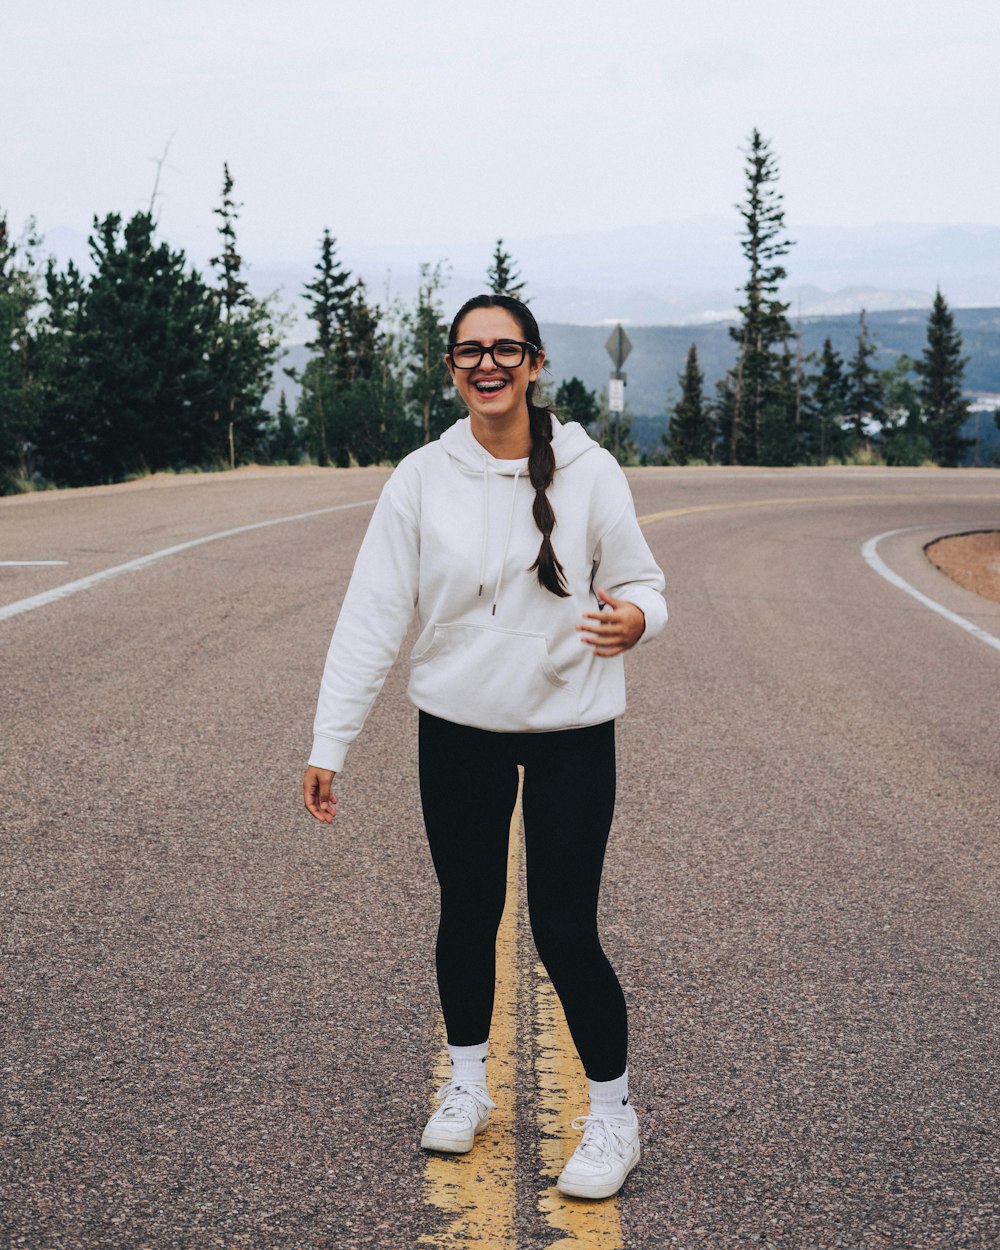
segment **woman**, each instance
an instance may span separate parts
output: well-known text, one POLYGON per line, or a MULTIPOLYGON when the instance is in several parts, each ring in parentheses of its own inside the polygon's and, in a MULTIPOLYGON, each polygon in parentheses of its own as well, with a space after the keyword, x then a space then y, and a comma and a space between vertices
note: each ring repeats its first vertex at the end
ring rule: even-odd
POLYGON ((316 715, 314 747, 304 781, 305 806, 317 820, 332 822, 336 806, 330 787, 400 647, 416 606, 421 631, 411 656, 409 695, 419 710, 419 771, 424 821, 442 897, 435 963, 453 1073, 422 1135, 423 1148, 460 1154, 470 1150, 494 1106, 486 1088, 486 1060, 495 982, 495 940, 504 904, 508 830, 522 764, 525 769, 522 802, 530 920, 537 949, 559 997, 590 1084, 590 1114, 573 1122, 584 1136, 556 1183, 563 1193, 597 1199, 616 1193, 639 1158, 638 1125, 628 1098, 626 1007, 620 985, 600 945, 597 926, 598 893, 615 792, 614 718, 625 709, 622 653, 662 630, 666 617, 662 578, 638 526, 627 481, 615 461, 576 424, 561 425, 531 399, 544 359, 537 323, 526 305, 508 296, 482 295, 467 301, 452 323, 445 362, 469 415, 400 463, 382 492, 356 564, 329 649, 316 715))

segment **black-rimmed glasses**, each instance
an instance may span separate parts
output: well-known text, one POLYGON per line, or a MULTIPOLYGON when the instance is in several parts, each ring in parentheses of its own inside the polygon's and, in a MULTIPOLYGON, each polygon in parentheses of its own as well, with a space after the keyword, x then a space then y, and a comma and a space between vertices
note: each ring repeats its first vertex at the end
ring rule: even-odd
POLYGON ((502 368, 517 368, 522 364, 527 352, 535 353, 538 349, 536 345, 526 342, 511 340, 498 340, 491 348, 474 341, 468 341, 450 344, 449 352, 454 368, 469 370, 479 367, 485 354, 489 354, 495 366, 502 368))

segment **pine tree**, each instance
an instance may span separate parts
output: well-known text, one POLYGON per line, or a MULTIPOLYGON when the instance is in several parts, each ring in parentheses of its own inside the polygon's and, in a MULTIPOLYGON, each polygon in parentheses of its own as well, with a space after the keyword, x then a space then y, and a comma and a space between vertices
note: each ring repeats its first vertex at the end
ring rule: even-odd
POLYGON ((308 316, 316 326, 315 337, 305 345, 314 349, 319 356, 332 360, 343 337, 343 328, 349 319, 351 305, 357 290, 357 284, 351 282, 351 273, 343 268, 336 256, 336 241, 331 235, 329 229, 325 227, 320 243, 320 260, 315 264, 316 276, 312 282, 305 284, 306 299, 310 306, 308 316))
POLYGON ((931 458, 931 448, 925 432, 918 390, 913 380, 914 362, 903 352, 892 366, 879 372, 879 381, 883 422, 880 441, 882 455, 887 465, 920 465, 931 458))
POLYGON ((596 423, 600 411, 596 392, 587 389, 585 385, 579 378, 574 376, 562 382, 557 389, 554 400, 554 406, 561 420, 577 422, 586 429, 596 423))
POLYGON ((514 269, 512 256, 504 250, 502 238, 498 238, 492 260, 492 265, 487 272, 487 282, 492 293, 510 296, 526 302, 523 293, 526 284, 520 280, 520 273, 514 269))
POLYGON ((914 367, 921 380, 918 393, 922 405, 926 435, 933 459, 942 467, 955 467, 971 441, 961 436, 961 429, 968 416, 968 405, 962 396, 962 382, 968 358, 962 356, 962 339, 954 324, 954 318, 939 288, 927 325, 927 345, 920 359, 914 367))
POLYGON ((859 316, 859 329, 855 353, 848 366, 847 381, 847 408, 852 429, 852 440, 855 450, 867 444, 869 431, 882 423, 882 398, 878 374, 871 362, 878 349, 868 330, 866 314, 863 309, 859 316))
POLYGON ((669 458, 672 463, 683 465, 692 461, 707 462, 711 460, 714 435, 714 425, 704 394, 704 375, 699 366, 696 344, 692 343, 688 352, 685 371, 680 375, 681 397, 671 412, 666 440, 669 445, 669 458))
POLYGON ((75 264, 70 260, 64 272, 58 272, 54 259, 49 257, 43 277, 44 311, 35 329, 34 342, 40 388, 40 401, 35 433, 36 452, 43 476, 61 485, 81 485, 102 481, 102 467, 97 445, 97 436, 90 419, 94 404, 92 380, 82 364, 82 345, 84 334, 85 283, 75 264))
POLYGON ((215 291, 217 318, 209 356, 214 394, 213 413, 213 454, 218 460, 227 457, 231 426, 236 457, 243 462, 267 454, 265 431, 269 422, 262 403, 271 385, 275 364, 282 353, 273 299, 258 300, 251 294, 237 246, 236 226, 241 205, 232 197, 234 184, 229 168, 225 163, 221 206, 212 211, 220 218, 221 253, 209 261, 218 276, 215 291))
POLYGON ((242 259, 237 249, 236 224, 242 204, 237 203, 233 197, 234 183, 227 163, 224 163, 224 174, 221 205, 212 211, 221 219, 218 230, 222 240, 222 250, 219 256, 210 259, 209 264, 218 271, 220 296, 224 319, 229 321, 245 300, 249 289, 242 273, 242 259))
POLYGON ((16 242, 10 237, 6 216, 0 212, 0 493, 26 488, 34 476, 38 418, 41 399, 41 386, 35 357, 32 319, 39 302, 39 273, 35 250, 41 244, 30 221, 20 242, 16 242))
POLYGON ((464 412, 451 384, 444 361, 448 343, 448 329, 438 295, 445 281, 441 265, 422 264, 420 268, 420 282, 416 305, 407 318, 409 367, 406 393, 424 444, 437 437, 464 412))
POLYGON ((353 380, 356 370, 349 351, 351 317, 360 322, 368 305, 360 283, 352 281, 350 272, 343 268, 336 255, 336 241, 325 227, 320 243, 320 258, 314 267, 316 275, 312 282, 305 284, 305 298, 309 305, 308 316, 315 326, 315 336, 305 344, 314 351, 301 376, 302 387, 296 413, 306 429, 306 440, 311 454, 321 465, 334 464, 345 468, 351 461, 350 407, 344 403, 342 392, 353 380))
MULTIPOLYGON (((777 160, 757 129, 753 129, 746 157, 746 200, 739 210, 745 226, 741 247, 750 268, 739 309, 742 321, 729 332, 739 346, 739 358, 731 377, 732 406, 728 424, 728 463, 754 464, 761 461, 761 427, 767 410, 769 427, 778 422, 794 423, 794 412, 780 409, 789 400, 782 388, 781 367, 777 362, 774 349, 792 337, 787 315, 788 304, 778 298, 779 283, 788 275, 780 260, 793 244, 783 236, 784 222, 783 198, 774 187, 778 177, 777 160)), ((777 437, 772 427, 771 442, 777 437)))
POLYGON ((768 465, 790 466, 799 462, 803 455, 800 446, 800 429, 796 419, 798 411, 796 359, 787 341, 781 353, 773 352, 769 378, 759 419, 758 449, 759 463, 768 465))
POLYGON ((46 278, 50 309, 40 328, 40 352, 48 389, 40 444, 45 475, 65 485, 118 480, 133 472, 201 464, 219 453, 211 416, 215 389, 208 351, 218 316, 214 294, 194 271, 188 271, 184 254, 156 241, 152 215, 139 212, 124 224, 117 213, 95 221, 90 247, 94 272, 85 285, 72 266, 66 275, 57 275, 51 266, 46 278))
POLYGON ((823 345, 819 373, 812 378, 812 397, 819 426, 818 453, 819 463, 824 464, 830 459, 843 460, 846 453, 846 439, 843 422, 847 410, 848 383, 844 373, 843 360, 833 347, 830 338, 826 338, 823 345))
POLYGON ((365 283, 359 279, 355 284, 351 299, 345 311, 338 342, 336 376, 341 385, 350 385, 356 381, 372 379, 378 367, 380 308, 370 303, 365 283))
POLYGON ((295 465, 300 463, 302 457, 303 445, 302 433, 298 419, 290 410, 284 389, 280 393, 277 411, 268 421, 262 437, 262 451, 267 463, 295 465))

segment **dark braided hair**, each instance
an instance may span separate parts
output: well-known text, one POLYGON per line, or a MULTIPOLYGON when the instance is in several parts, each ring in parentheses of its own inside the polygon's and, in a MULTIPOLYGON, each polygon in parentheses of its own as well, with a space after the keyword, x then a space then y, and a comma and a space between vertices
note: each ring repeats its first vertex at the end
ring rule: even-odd
MULTIPOLYGON (((556 467, 552 445, 553 415, 550 409, 533 403, 535 384, 533 380, 527 387, 526 396, 532 445, 528 461, 529 478, 535 491, 532 509, 534 520, 543 537, 535 562, 529 567, 528 572, 536 571, 540 585, 558 597, 569 597, 564 570, 553 549, 551 535, 556 519, 546 492, 552 482, 556 467)), ((449 346, 457 341, 456 336, 461 320, 473 309, 497 307, 507 311, 518 323, 525 341, 531 344, 532 360, 542 347, 537 321, 525 303, 511 296, 495 294, 481 294, 466 301, 455 316, 449 332, 449 346)))

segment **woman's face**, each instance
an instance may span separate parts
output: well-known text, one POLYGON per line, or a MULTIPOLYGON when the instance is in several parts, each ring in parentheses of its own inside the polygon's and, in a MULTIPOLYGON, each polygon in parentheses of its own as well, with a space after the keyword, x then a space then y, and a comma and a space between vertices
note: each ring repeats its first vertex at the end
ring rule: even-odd
MULTIPOLYGON (((454 368, 450 358, 445 360, 460 396, 474 418, 496 425, 528 417, 526 395, 528 385, 538 377, 545 354, 540 350, 533 356, 526 352, 522 362, 514 368, 505 363, 497 365, 489 354, 484 354, 479 364, 471 369, 454 368)), ((455 343, 474 343, 491 348, 504 341, 525 342, 526 338, 521 326, 514 316, 502 307, 471 309, 460 322, 455 337, 455 343)))

